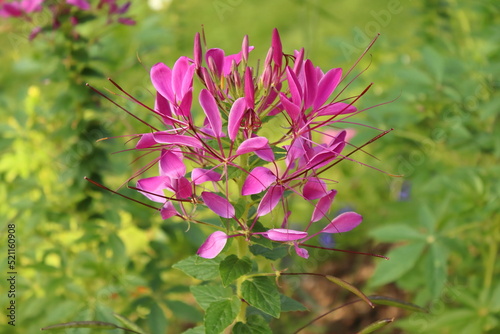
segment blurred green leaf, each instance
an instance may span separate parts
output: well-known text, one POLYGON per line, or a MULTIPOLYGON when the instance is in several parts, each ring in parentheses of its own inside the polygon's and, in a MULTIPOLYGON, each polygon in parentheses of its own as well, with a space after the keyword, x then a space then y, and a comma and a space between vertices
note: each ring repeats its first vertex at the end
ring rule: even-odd
POLYGON ((244 281, 241 287, 242 298, 252 306, 276 318, 279 317, 281 310, 280 295, 277 288, 276 283, 271 277, 254 277, 244 281))
POLYGON ((246 323, 238 322, 235 325, 233 329, 233 333, 244 334, 272 334, 269 324, 264 318, 258 315, 252 315, 248 317, 248 318, 246 323))
POLYGON ((285 295, 281 294, 280 293, 280 298, 281 312, 285 312, 304 311, 308 311, 308 309, 301 303, 285 295))
POLYGON ((379 320, 373 323, 366 327, 362 330, 357 333, 359 334, 367 334, 372 333, 377 330, 382 328, 388 325, 394 321, 394 318, 390 318, 392 319, 385 319, 379 320))
POLYGON ((195 255, 194 255, 180 261, 171 267, 178 269, 182 271, 188 275, 194 278, 202 280, 208 280, 213 279, 219 276, 219 267, 221 260, 217 258, 213 259, 205 259, 195 255))

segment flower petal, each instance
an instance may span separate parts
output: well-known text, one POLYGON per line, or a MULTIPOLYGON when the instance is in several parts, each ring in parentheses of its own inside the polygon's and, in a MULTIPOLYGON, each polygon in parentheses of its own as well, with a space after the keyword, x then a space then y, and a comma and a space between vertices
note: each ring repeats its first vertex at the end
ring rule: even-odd
POLYGON ((274 154, 268 143, 268 139, 264 137, 254 137, 248 139, 241 143, 236 152, 237 155, 245 154, 246 153, 253 152, 257 155, 262 159, 266 161, 274 161, 274 154))
POLYGON ((224 232, 220 231, 215 231, 217 232, 212 233, 200 247, 197 252, 197 255, 204 258, 211 259, 216 257, 223 249, 227 242, 228 237, 224 232))
POLYGON ((162 153, 159 163, 160 175, 167 176, 171 178, 177 179, 183 177, 186 172, 186 167, 183 161, 179 156, 175 154, 170 151, 164 150, 162 153))
POLYGON ((161 217, 165 220, 172 217, 176 215, 178 215, 178 213, 173 204, 171 201, 167 201, 160 210, 161 217))
POLYGON ((357 109, 355 106, 345 103, 341 102, 338 102, 331 104, 324 107, 320 109, 319 110, 317 115, 320 116, 333 116, 343 114, 347 114, 352 113, 357 111, 357 109))
POLYGON ((304 186, 303 189, 303 196, 308 200, 313 200, 324 197, 327 193, 326 187, 326 183, 322 180, 318 178, 310 178, 304 186))
POLYGON ((307 250, 303 248, 298 247, 297 243, 294 243, 294 247, 297 254, 298 255, 303 258, 307 259, 309 256, 309 254, 307 250))
POLYGON ((264 233, 262 235, 267 238, 274 241, 280 241, 285 242, 299 240, 304 238, 309 234, 306 232, 293 230, 289 229, 280 228, 276 229, 271 229, 264 233))
POLYGON ((346 212, 341 214, 332 220, 320 233, 340 233, 349 231, 353 229, 359 225, 362 221, 362 217, 360 214, 353 212, 346 212))
MULTIPOLYGON (((201 142, 196 138, 189 136, 172 134, 165 131, 158 131, 160 132, 151 133, 156 143, 168 144, 193 147, 202 149, 203 146, 201 142)), ((141 142, 140 140, 137 145, 141 142)))
POLYGON ((151 200, 157 202, 162 203, 166 201, 165 196, 163 190, 170 187, 170 179, 165 176, 155 176, 153 177, 145 178, 138 180, 136 186, 142 194, 151 200))
POLYGON ((230 111, 228 119, 228 134, 231 141, 234 141, 238 134, 241 122, 245 111, 246 111, 247 107, 246 101, 244 97, 236 99, 233 104, 230 111))
POLYGON ((311 222, 315 222, 325 217, 329 210, 337 192, 336 190, 330 190, 327 194, 319 200, 315 207, 312 215, 311 222))
POLYGON ((216 182, 221 180, 221 175, 218 173, 212 170, 207 170, 200 168, 194 168, 191 174, 191 178, 194 184, 197 185, 204 183, 209 181, 216 182))
POLYGON ((199 101, 206 115, 212 129, 217 137, 222 137, 222 122, 220 112, 214 97, 212 95, 207 89, 203 89, 199 95, 199 101))
POLYGON ((150 75, 152 83, 155 89, 163 96, 172 103, 175 102, 173 91, 171 84, 172 78, 172 72, 170 68, 163 63, 157 63, 151 68, 150 75))
POLYGON ((269 187, 272 183, 276 181, 276 177, 268 168, 262 167, 255 167, 250 173, 247 177, 243 185, 242 190, 242 195, 247 196, 245 195, 250 195, 259 193, 263 191, 269 187))
POLYGON ((205 204, 214 212, 221 217, 226 218, 232 218, 235 214, 235 210, 228 200, 216 194, 209 192, 202 192, 201 196, 205 204))
POLYGON ((332 93, 338 85, 341 79, 342 75, 342 68, 334 68, 327 72, 319 82, 318 87, 318 92, 315 100, 313 106, 314 110, 319 109, 328 99, 332 93))
POLYGON ((283 195, 284 191, 284 187, 280 185, 271 186, 263 197, 257 209, 257 217, 263 216, 271 212, 276 206, 279 202, 283 195))

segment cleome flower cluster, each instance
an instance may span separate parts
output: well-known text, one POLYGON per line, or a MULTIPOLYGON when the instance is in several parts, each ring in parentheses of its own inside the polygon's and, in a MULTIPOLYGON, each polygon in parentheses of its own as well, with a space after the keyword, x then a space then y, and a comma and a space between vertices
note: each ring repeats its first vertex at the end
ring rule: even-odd
MULTIPOLYGON (((88 0, 71 0, 59 1, 37 0, 18 0, 16 1, 0 1, 0 17, 9 17, 20 18, 30 22, 34 22, 33 15, 36 13, 41 12, 45 9, 49 10, 52 16, 51 27, 35 26, 32 30, 29 37, 30 40, 34 39, 37 35, 45 29, 52 30, 57 30, 66 20, 73 28, 80 23, 80 17, 86 13, 98 12, 107 8, 107 19, 109 24, 115 20, 121 24, 130 25, 136 24, 134 20, 123 16, 129 9, 131 2, 127 2, 122 5, 118 5, 116 0, 100 0, 94 7, 88 0)), ((74 32, 75 38, 79 36, 74 32)))
POLYGON ((309 256, 303 243, 321 233, 338 233, 350 231, 362 222, 362 216, 354 212, 345 212, 334 218, 328 216, 337 191, 330 188, 333 181, 321 176, 324 172, 347 156, 342 153, 346 145, 346 131, 339 127, 345 119, 360 112, 353 104, 361 95, 341 100, 339 85, 343 79, 342 68, 334 68, 324 72, 304 56, 304 48, 291 55, 284 54, 279 34, 275 28, 272 37, 272 43, 261 69, 249 66, 248 61, 252 48, 246 35, 243 40, 241 51, 236 54, 226 55, 224 50, 215 48, 203 51, 201 34, 194 36, 194 58, 180 57, 171 68, 160 62, 151 68, 150 76, 156 92, 155 107, 150 109, 162 122, 162 129, 151 126, 151 132, 139 134, 135 148, 155 157, 136 176, 156 165, 159 170, 158 175, 139 179, 135 188, 152 201, 161 203, 160 213, 164 220, 175 216, 190 222, 209 224, 196 219, 197 209, 206 207, 225 221, 221 226, 211 225, 215 230, 198 249, 198 255, 205 258, 213 258, 221 252, 229 238, 242 237, 249 241, 253 238, 265 238, 292 246, 298 255, 304 258, 309 256), (314 209, 307 225, 300 231, 288 228, 288 219, 292 211, 289 205, 291 195, 310 203, 314 209), (271 228, 263 228, 258 219, 271 213, 280 220, 271 228), (320 221, 327 221, 318 233, 308 233, 310 226, 320 221), (202 88, 195 94, 194 77, 199 79, 202 88), (193 106, 193 99, 198 100, 200 107, 193 106))

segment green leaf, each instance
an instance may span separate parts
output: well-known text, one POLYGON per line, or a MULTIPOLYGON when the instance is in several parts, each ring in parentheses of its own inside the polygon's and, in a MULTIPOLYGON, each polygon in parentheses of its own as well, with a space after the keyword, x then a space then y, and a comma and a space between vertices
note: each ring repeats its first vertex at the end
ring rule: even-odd
POLYGON ((242 276, 251 271, 252 267, 252 261, 248 258, 244 256, 241 260, 235 255, 229 255, 221 262, 219 266, 220 274, 222 281, 223 285, 226 287, 235 280, 242 276))
POLYGON ((415 312, 427 313, 427 310, 417 305, 396 299, 382 296, 369 296, 368 298, 375 304, 379 305, 383 305, 392 306, 404 309, 415 312))
POLYGON ((128 319, 118 314, 113 313, 113 316, 117 319, 123 324, 127 327, 136 332, 140 334, 146 334, 144 330, 128 319))
POLYGON ((219 301, 213 303, 207 308, 205 316, 205 324, 206 334, 219 334, 223 332, 234 320, 238 314, 241 306, 241 302, 235 295, 230 299, 219 301))
POLYGON ((387 261, 380 262, 376 269, 374 274, 368 284, 371 287, 379 286, 396 280, 415 266, 415 265, 426 245, 424 242, 418 242, 409 244, 398 247, 390 251, 387 255, 390 259, 387 261))
POLYGON ((407 225, 391 224, 373 230, 368 234, 377 240, 383 242, 391 242, 410 241, 414 241, 425 240, 425 235, 407 225))
POLYGON ((280 296, 275 281, 270 277, 254 277, 254 278, 244 281, 241 288, 242 297, 252 306, 278 319, 281 311, 280 296))
POLYGON ((183 334, 205 334, 205 327, 203 326, 199 326, 189 329, 182 333, 183 334))
POLYGON ((141 334, 141 332, 137 332, 133 330, 121 327, 111 323, 98 321, 75 321, 73 322, 64 323, 48 326, 40 329, 43 330, 55 330, 73 328, 81 328, 104 329, 121 329, 130 332, 134 333, 141 334))
POLYGON ((209 285, 199 285, 197 286, 192 286, 190 289, 193 295, 198 303, 202 309, 206 310, 209 306, 211 304, 217 301, 223 300, 227 299, 233 295, 233 291, 229 288, 225 288, 219 285, 215 286, 209 285))
POLYGON ((203 316, 199 310, 193 306, 178 300, 166 300, 165 303, 175 316, 176 318, 186 320, 192 323, 197 323, 203 321, 203 316))
POLYGON ((366 327, 357 334, 368 334, 373 332, 377 330, 386 326, 394 321, 394 318, 390 318, 392 319, 383 319, 375 322, 366 327))
POLYGON ((428 270, 430 274, 429 280, 429 284, 431 293, 434 298, 439 298, 446 282, 447 278, 447 266, 446 264, 448 256, 447 253, 447 249, 442 245, 436 241, 437 242, 432 243, 430 249, 430 255, 428 258, 428 270))
POLYGON ((255 255, 259 255, 265 257, 265 258, 273 261, 276 260, 280 259, 284 257, 288 254, 288 247, 283 245, 280 245, 272 249, 256 244, 249 246, 250 251, 255 255))
POLYGON ((156 303, 152 303, 150 307, 150 312, 147 317, 147 321, 151 333, 164 333, 166 332, 168 323, 164 313, 160 306, 156 303))
POLYGON ((281 294, 280 295, 281 312, 305 311, 309 310, 301 303, 285 295, 281 294))
POLYGON ((238 322, 235 325, 232 332, 236 334, 272 334, 272 332, 267 321, 261 316, 257 315, 249 316, 246 323, 238 322))
POLYGON ((359 297, 366 302, 370 307, 374 308, 373 304, 372 303, 367 296, 363 293, 357 288, 351 284, 337 277, 336 277, 329 275, 324 276, 330 281, 349 291, 353 293, 359 297))
POLYGON ((219 277, 219 265, 222 259, 205 259, 200 257, 196 255, 194 255, 180 261, 171 267, 178 269, 182 271, 188 275, 194 278, 202 280, 210 280, 219 277))

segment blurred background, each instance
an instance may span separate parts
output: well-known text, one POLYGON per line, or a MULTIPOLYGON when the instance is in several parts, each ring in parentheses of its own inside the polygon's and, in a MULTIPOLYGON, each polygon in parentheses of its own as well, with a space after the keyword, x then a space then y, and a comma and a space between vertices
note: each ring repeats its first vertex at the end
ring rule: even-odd
MULTIPOLYGON (((68 43, 55 32, 45 32, 29 42, 28 35, 35 25, 45 25, 50 16, 40 15, 36 23, 0 17, 0 149, 1 285, 0 303, 2 311, 1 333, 32 334, 51 324, 77 320, 117 321, 113 314, 120 314, 152 333, 181 333, 203 319, 203 313, 189 293, 189 284, 199 284, 171 266, 195 252, 206 236, 198 227, 174 220, 162 221, 158 213, 85 182, 84 176, 117 190, 138 168, 134 162, 137 152, 112 153, 133 147, 122 138, 97 142, 101 138, 148 131, 146 127, 84 85, 89 83, 141 118, 148 118, 148 111, 110 92, 120 92, 105 79, 110 77, 129 93, 149 106, 154 104, 148 69, 159 61, 171 66, 180 55, 192 56, 193 35, 204 27, 208 46, 222 48, 229 54, 239 52, 243 35, 250 35, 251 61, 263 60, 270 44, 272 29, 278 27, 286 54, 304 46, 307 57, 324 70, 336 67, 351 68, 378 32, 381 36, 354 69, 351 77, 363 72, 349 87, 357 93, 373 82, 372 88, 359 100, 358 108, 369 108, 354 121, 368 126, 344 124, 356 132, 350 143, 360 145, 379 133, 371 128, 395 130, 366 147, 366 152, 353 157, 372 168, 346 160, 330 172, 339 189, 333 211, 355 210, 365 217, 358 229, 322 243, 333 247, 387 255, 390 261, 353 254, 312 252, 310 260, 286 258, 296 271, 315 271, 344 278, 368 294, 386 295, 425 307, 429 313, 408 312, 380 305, 373 310, 360 303, 332 312, 300 333, 354 333, 375 320, 395 317, 395 322, 379 333, 500 333, 500 290, 498 248, 500 241, 500 79, 500 4, 494 1, 451 0, 397 1, 256 0, 164 1, 134 2, 127 14, 137 25, 118 25, 92 20, 77 27, 80 38, 68 43), (7 224, 16 224, 17 302, 16 328, 10 327, 5 319, 7 264, 7 224)), ((347 292, 310 278, 285 281, 282 288, 309 308, 309 312, 288 313, 270 323, 275 333, 291 333, 316 317, 355 298, 347 292)), ((86 329, 66 329, 64 333, 100 333, 86 329)), ((141 200, 140 196, 124 186, 120 192, 141 200)), ((296 206, 308 218, 312 208, 296 206)), ((122 333, 118 329, 102 333, 122 333)))

